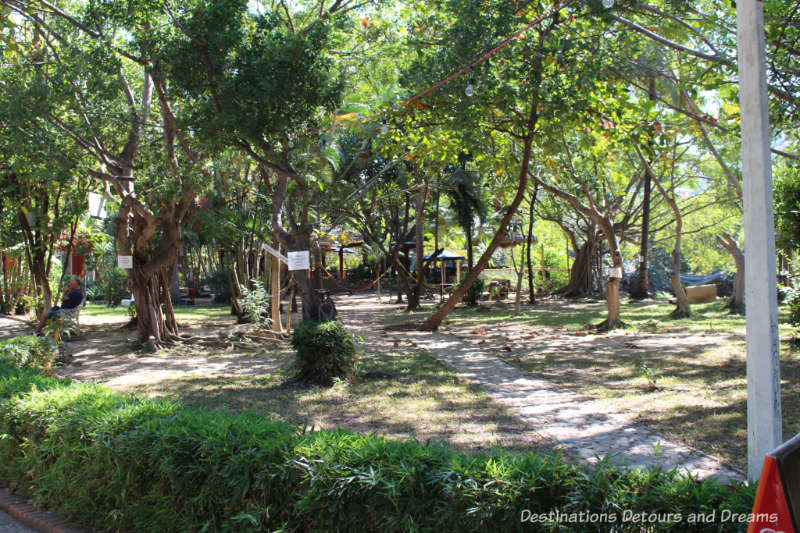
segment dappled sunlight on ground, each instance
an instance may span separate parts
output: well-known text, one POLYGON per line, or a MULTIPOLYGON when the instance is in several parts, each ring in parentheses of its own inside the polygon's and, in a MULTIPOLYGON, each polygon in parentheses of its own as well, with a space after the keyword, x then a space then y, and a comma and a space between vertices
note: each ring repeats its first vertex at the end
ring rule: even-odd
MULTIPOLYGON (((443 440, 468 450, 496 446, 525 449, 547 445, 548 441, 493 401, 475 385, 470 385, 414 347, 414 328, 436 307, 426 300, 422 310, 409 313, 393 298, 358 295, 334 295, 340 320, 357 336, 361 371, 378 375, 324 389, 282 385, 295 374, 294 354, 288 342, 275 343, 244 341, 235 334, 241 329, 223 306, 177 309, 181 333, 217 340, 212 346, 188 344, 149 354, 138 351, 135 332, 123 328, 129 319, 125 310, 90 306, 81 316, 83 335, 68 346, 74 363, 56 370, 63 376, 104 381, 116 389, 180 398, 187 404, 237 411, 251 409, 297 423, 329 428, 339 425, 358 431, 374 431, 389 437, 443 440)), ((485 309, 456 308, 439 330, 451 336, 447 342, 474 347, 548 382, 555 388, 585 397, 593 411, 633 421, 740 465, 744 463, 746 399, 743 317, 727 314, 719 302, 696 307, 695 317, 674 321, 665 318, 672 306, 665 302, 623 303, 623 316, 629 327, 602 335, 590 326, 603 319, 603 302, 546 300, 524 308, 520 316, 512 316, 510 304, 501 303, 485 309)), ((800 406, 800 356, 787 350, 782 357, 785 427, 788 435, 800 432, 800 422, 795 415, 800 406)))

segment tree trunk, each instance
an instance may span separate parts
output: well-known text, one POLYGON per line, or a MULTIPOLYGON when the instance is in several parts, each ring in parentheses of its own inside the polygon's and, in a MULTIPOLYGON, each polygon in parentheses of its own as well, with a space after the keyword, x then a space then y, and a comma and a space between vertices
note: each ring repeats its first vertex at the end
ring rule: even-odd
POLYGON ((473 230, 471 222, 466 229, 467 258, 467 263, 468 271, 472 271, 474 266, 473 240, 473 230))
POLYGON ((231 296, 231 314, 237 316, 237 322, 242 323, 248 321, 246 314, 241 305, 240 300, 242 296, 241 285, 249 281, 246 274, 246 260, 243 248, 244 244, 240 241, 235 250, 233 256, 233 261, 229 273, 229 280, 231 296))
POLYGON ((651 192, 651 183, 654 178, 651 173, 649 165, 645 172, 642 223, 640 251, 640 261, 638 268, 637 280, 636 285, 630 295, 632 298, 641 300, 648 297, 649 290, 648 267, 649 232, 650 214, 651 192))
POLYGON ((532 262, 532 256, 531 252, 533 245, 534 211, 534 204, 538 190, 538 184, 536 184, 530 204, 529 220, 526 244, 525 248, 528 277, 529 302, 531 306, 535 304, 535 291, 534 276, 532 262))
MULTIPOLYGON (((473 237, 473 228, 471 222, 466 229, 467 259, 467 275, 473 270, 474 260, 473 237)), ((466 303, 470 306, 476 306, 477 302, 480 298, 479 294, 470 292, 467 296, 466 303)), ((468 291, 471 285, 466 287, 468 291)))
POLYGON ((517 275, 517 284, 514 305, 514 315, 517 316, 521 313, 521 303, 522 285, 525 268, 523 259, 521 255, 519 267, 518 267, 512 250, 511 256, 512 258, 512 264, 517 275))
POLYGON ((728 301, 727 305, 732 312, 743 313, 745 304, 744 297, 744 281, 745 257, 741 249, 735 239, 728 232, 717 236, 717 240, 731 255, 734 259, 737 270, 734 277, 733 288, 733 293, 728 301))
POLYGON ((4 252, 0 254, 0 262, 2 262, 3 282, 3 290, 4 300, 9 307, 7 311, 9 314, 13 314, 14 310, 10 306, 10 300, 11 300, 8 283, 8 275, 6 261, 6 255, 4 252))
POLYGON ((178 272, 179 270, 178 259, 180 255, 180 250, 176 255, 175 261, 171 270, 170 281, 170 297, 172 302, 178 302, 180 305, 181 297, 179 285, 179 279, 178 272))
POLYGON ((563 296, 567 298, 582 298, 591 294, 593 286, 593 259, 596 252, 596 243, 590 238, 578 249, 574 261, 570 270, 569 279, 567 286, 559 292, 563 296))
POLYGON ((423 241, 424 207, 424 192, 419 192, 416 197, 415 202, 415 229, 416 281, 410 294, 406 311, 411 311, 419 309, 422 295, 424 288, 424 281, 423 258, 424 254, 423 241))
POLYGON ((684 287, 680 281, 681 255, 680 250, 679 237, 677 237, 675 246, 671 254, 673 260, 671 278, 672 287, 675 294, 677 303, 676 308, 670 315, 673 318, 683 318, 691 316, 691 310, 687 295, 684 287))
POLYGON ((623 325, 620 316, 620 287, 623 262, 618 240, 614 231, 613 224, 605 223, 600 225, 607 239, 612 259, 612 268, 618 271, 609 276, 606 289, 607 311, 607 318, 596 327, 600 331, 609 331, 623 325), (620 273, 620 278, 615 275, 620 273))
POLYGON ((149 274, 145 273, 142 267, 143 262, 134 257, 134 265, 129 274, 130 285, 134 296, 137 315, 137 326, 140 342, 148 344, 152 348, 165 344, 169 344, 177 340, 178 331, 173 316, 169 322, 162 311, 161 300, 163 295, 166 306, 171 310, 171 301, 166 304, 169 299, 169 290, 164 290, 161 277, 159 272, 149 274))
POLYGON ((524 139, 523 155, 517 191, 515 196, 504 217, 500 222, 499 227, 489 245, 480 258, 475 268, 471 269, 464 282, 436 312, 429 317, 420 325, 419 329, 426 331, 436 330, 444 319, 464 296, 467 291, 477 279, 483 269, 487 266, 492 255, 497 248, 504 233, 522 201, 526 192, 534 128, 537 120, 537 102, 533 101, 526 126, 527 134, 524 139))
POLYGON ((37 230, 35 230, 29 224, 25 213, 20 209, 18 209, 18 218, 23 229, 23 233, 25 237, 28 265, 31 272, 31 276, 37 296, 41 294, 44 306, 44 311, 48 311, 53 306, 51 291, 47 274, 47 268, 46 261, 47 257, 44 240, 37 230))
MULTIPOLYGON (((677 303, 676 308, 670 315, 673 318, 683 318, 691 316, 691 309, 685 289, 680 281, 681 259, 682 218, 675 198, 674 181, 671 186, 671 194, 667 194, 664 188, 658 180, 654 178, 654 182, 672 211, 676 221, 675 238, 675 242, 673 250, 671 254, 673 262, 672 266, 671 281, 672 287, 675 294, 677 303)), ((637 150, 640 160, 645 164, 648 174, 652 174, 649 164, 640 151, 637 150)))
POLYGON ((436 204, 435 215, 434 238, 434 249, 439 249, 439 232, 440 210, 441 181, 441 177, 437 182, 436 191, 436 204))
MULTIPOLYGON (((301 297, 302 305, 302 319, 306 320, 321 321, 325 319, 320 306, 321 302, 318 294, 313 287, 313 283, 308 270, 294 270, 292 274, 301 297)), ((287 251, 310 251, 311 247, 311 234, 312 230, 309 226, 292 232, 289 237, 289 242, 281 243, 286 247, 287 251)))

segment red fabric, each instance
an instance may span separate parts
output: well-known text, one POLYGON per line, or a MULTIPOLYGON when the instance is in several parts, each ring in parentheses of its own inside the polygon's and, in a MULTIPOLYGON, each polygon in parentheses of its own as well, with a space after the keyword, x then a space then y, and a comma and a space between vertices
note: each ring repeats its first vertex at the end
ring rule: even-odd
POLYGON ((777 464, 774 457, 766 456, 764 462, 752 513, 754 519, 749 524, 748 533, 796 533, 793 526, 777 464))
POLYGON ((83 278, 85 274, 85 261, 84 257, 73 254, 72 257, 72 270, 71 274, 83 278))

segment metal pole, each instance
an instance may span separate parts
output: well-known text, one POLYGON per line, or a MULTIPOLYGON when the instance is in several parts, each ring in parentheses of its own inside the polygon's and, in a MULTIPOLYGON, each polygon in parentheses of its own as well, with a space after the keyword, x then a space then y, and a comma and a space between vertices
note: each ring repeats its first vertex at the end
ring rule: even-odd
POLYGON ((774 233, 773 198, 770 152, 770 138, 766 81, 763 5, 761 0, 739 0, 737 11, 739 80, 741 118, 745 253, 745 285, 748 399, 747 407, 748 457, 748 477, 752 480, 759 480, 764 456, 775 448, 782 440, 776 271, 776 251, 774 233))

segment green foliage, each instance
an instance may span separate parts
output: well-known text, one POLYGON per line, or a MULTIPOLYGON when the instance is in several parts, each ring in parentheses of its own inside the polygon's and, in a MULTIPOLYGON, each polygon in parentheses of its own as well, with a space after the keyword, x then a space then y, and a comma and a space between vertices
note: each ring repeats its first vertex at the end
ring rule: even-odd
POLYGON ((370 263, 361 263, 349 272, 349 279, 354 282, 368 282, 374 280, 375 276, 375 266, 370 263))
MULTIPOLYGON (((519 521, 523 509, 535 513, 592 511, 611 513, 621 525, 622 511, 687 514, 726 509, 736 513, 750 512, 756 486, 739 484, 723 487, 714 480, 701 481, 658 469, 630 470, 602 461, 596 466, 577 466, 557 454, 524 454, 496 451, 466 455, 444 445, 385 440, 374 435, 359 435, 343 430, 310 433, 249 413, 235 415, 184 408, 169 400, 154 400, 123 394, 94 383, 73 383, 44 377, 35 371, 0 365, 0 479, 39 504, 50 506, 94 531, 269 531, 290 529, 302 531, 463 531, 467 532, 560 531, 558 523, 541 524, 540 528, 519 521)), ((697 525, 692 531, 736 532, 741 524, 717 522, 697 525)), ((658 523, 654 531, 686 531, 686 524, 658 523)), ((607 531, 608 523, 588 524, 580 531, 607 531)))
POLYGON ((785 250, 794 251, 800 249, 800 165, 794 165, 784 164, 776 169, 775 194, 775 214, 777 234, 776 239, 779 246, 785 250))
POLYGON ((487 208, 481 193, 481 180, 478 172, 465 170, 457 167, 451 167, 444 181, 445 190, 451 200, 451 204, 459 224, 469 239, 472 233, 475 217, 479 217, 481 221, 486 220, 487 208))
POLYGON ((129 291, 127 281, 128 278, 126 269, 115 267, 110 269, 105 274, 101 282, 104 294, 108 305, 113 306, 119 305, 122 299, 129 295, 129 291))
POLYGON ((248 319, 262 328, 268 327, 271 323, 270 312, 270 303, 271 297, 261 280, 255 279, 251 279, 249 284, 253 287, 241 286, 242 295, 240 302, 248 319))
POLYGON ((356 374, 356 356, 354 340, 352 334, 343 327, 341 323, 335 321, 319 322, 308 320, 303 320, 294 331, 291 342, 297 353, 297 364, 300 370, 300 376, 307 381, 327 386, 332 384, 334 378, 349 379, 356 374))
POLYGON ((53 343, 49 337, 40 337, 39 336, 20 336, 0 341, 0 363, 11 364, 25 368, 43 369, 50 368, 57 354, 53 343))
POLYGON ((53 295, 54 303, 58 303, 63 290, 63 284, 62 280, 63 266, 60 261, 55 261, 51 263, 51 267, 49 275, 49 281, 51 293, 53 295))
POLYGON ((470 305, 476 305, 481 296, 484 291, 486 284, 486 280, 482 277, 478 277, 468 290, 465 296, 465 301, 470 305))
POLYGON ((794 259, 792 262, 792 267, 790 271, 781 272, 787 278, 788 284, 780 287, 785 296, 785 302, 789 307, 789 311, 788 322, 795 326, 800 326, 800 259, 794 259))
POLYGON ((225 303, 229 301, 231 296, 229 278, 230 270, 222 268, 214 271, 205 281, 215 296, 214 301, 216 303, 225 303))

